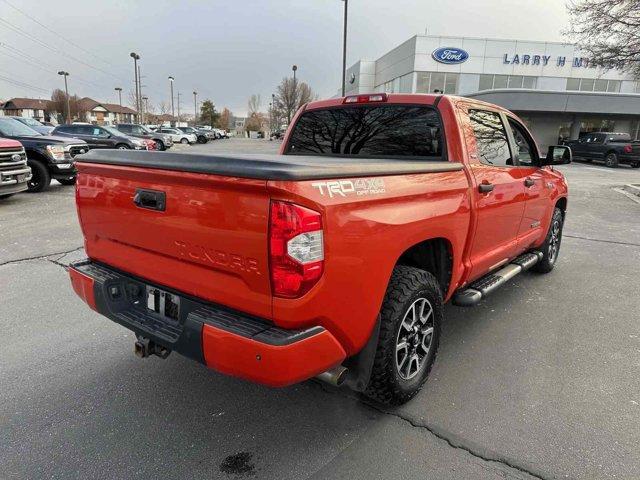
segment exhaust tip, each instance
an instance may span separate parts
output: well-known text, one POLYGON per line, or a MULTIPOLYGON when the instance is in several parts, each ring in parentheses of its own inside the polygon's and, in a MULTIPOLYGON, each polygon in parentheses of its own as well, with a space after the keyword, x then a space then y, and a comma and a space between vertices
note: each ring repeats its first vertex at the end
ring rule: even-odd
POLYGON ((347 374, 348 370, 345 366, 340 365, 318 375, 316 378, 324 382, 337 387, 341 386, 347 378, 347 374))

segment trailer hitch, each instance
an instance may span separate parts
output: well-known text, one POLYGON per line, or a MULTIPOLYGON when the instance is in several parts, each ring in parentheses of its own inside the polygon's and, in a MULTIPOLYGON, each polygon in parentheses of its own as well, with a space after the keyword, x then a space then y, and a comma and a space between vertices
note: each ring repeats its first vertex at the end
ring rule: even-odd
POLYGON ((141 358, 146 358, 152 355, 156 355, 162 359, 166 359, 172 351, 159 345, 147 338, 138 335, 134 345, 134 350, 136 355, 141 358))

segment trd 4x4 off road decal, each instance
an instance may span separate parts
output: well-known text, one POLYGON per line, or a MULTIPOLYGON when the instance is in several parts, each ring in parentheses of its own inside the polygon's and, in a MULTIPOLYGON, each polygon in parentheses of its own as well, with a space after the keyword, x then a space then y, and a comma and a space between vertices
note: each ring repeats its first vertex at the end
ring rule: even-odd
POLYGON ((364 178, 352 180, 340 180, 321 182, 315 182, 310 185, 318 189, 321 195, 328 195, 331 199, 335 196, 340 196, 345 197, 349 195, 354 194, 359 196, 366 195, 380 194, 385 193, 385 187, 384 180, 380 178, 364 178))

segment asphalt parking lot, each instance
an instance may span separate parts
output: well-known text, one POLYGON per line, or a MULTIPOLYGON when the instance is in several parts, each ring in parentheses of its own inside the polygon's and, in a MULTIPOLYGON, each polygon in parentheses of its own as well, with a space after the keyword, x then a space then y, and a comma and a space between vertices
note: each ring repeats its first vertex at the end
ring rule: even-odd
MULTIPOLYGON (((133 355, 133 335, 87 308, 73 293, 63 266, 82 257, 82 237, 76 218, 73 189, 54 183, 46 194, 20 194, 0 204, 0 325, 0 478, 189 478, 368 479, 413 478, 428 479, 491 478, 640 478, 640 204, 614 189, 626 183, 640 183, 640 170, 576 163, 562 167, 570 183, 570 199, 559 263, 550 275, 523 274, 472 310, 447 306, 438 359, 425 388, 414 400, 397 409, 384 409, 364 403, 356 395, 311 381, 285 389, 270 389, 218 374, 177 355, 140 360, 133 355)), ((180 149, 189 152, 272 152, 280 144, 263 140, 232 139, 180 149)))

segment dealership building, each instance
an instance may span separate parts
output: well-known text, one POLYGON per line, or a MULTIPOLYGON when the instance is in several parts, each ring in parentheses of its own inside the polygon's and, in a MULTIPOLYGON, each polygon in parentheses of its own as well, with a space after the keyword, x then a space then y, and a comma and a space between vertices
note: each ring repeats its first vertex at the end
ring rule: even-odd
POLYGON ((628 132, 634 139, 640 139, 640 80, 623 71, 595 68, 574 45, 564 43, 422 35, 416 35, 376 60, 360 60, 347 70, 346 94, 378 92, 399 93, 431 93, 435 91, 464 96, 497 104, 517 113, 533 132, 543 149, 563 139, 576 139, 583 132, 604 131, 628 132))

